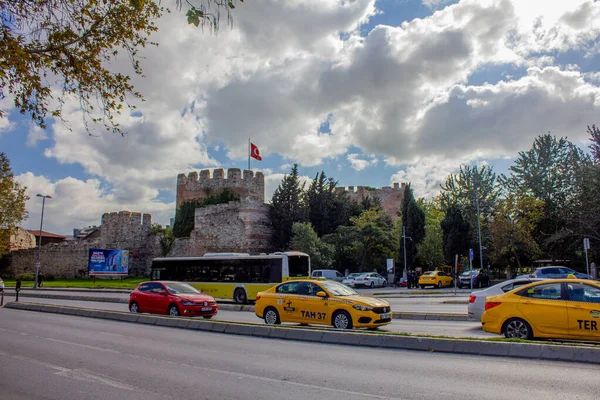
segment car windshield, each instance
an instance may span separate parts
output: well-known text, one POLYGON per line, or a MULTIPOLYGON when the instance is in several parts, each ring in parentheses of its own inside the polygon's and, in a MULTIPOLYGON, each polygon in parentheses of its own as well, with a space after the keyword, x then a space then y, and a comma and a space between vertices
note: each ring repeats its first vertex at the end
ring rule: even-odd
POLYGON ((426 272, 422 275, 425 276, 430 276, 435 275, 435 272, 431 271, 432 272, 426 272))
POLYGON ((351 278, 355 278, 362 275, 363 274, 357 273, 351 273, 353 274, 349 274, 347 277, 347 279, 351 278))
POLYGON ((359 295, 356 291, 342 284, 332 281, 326 281, 324 282, 319 282, 331 295, 336 296, 346 296, 359 295))
POLYGON ((477 273, 477 271, 473 270, 471 271, 466 271, 461 274, 463 276, 476 275, 477 273))
POLYGON ((166 286, 170 293, 175 294, 196 294, 201 292, 199 291, 190 285, 185 283, 164 283, 165 287, 166 286))

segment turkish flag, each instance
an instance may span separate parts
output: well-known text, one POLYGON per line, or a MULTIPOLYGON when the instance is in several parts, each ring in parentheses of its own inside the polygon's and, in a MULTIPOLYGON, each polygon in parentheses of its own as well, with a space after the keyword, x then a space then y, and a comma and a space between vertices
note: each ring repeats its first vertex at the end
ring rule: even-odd
POLYGON ((252 157, 260 161, 261 159, 262 161, 258 147, 251 143, 251 157, 252 157))

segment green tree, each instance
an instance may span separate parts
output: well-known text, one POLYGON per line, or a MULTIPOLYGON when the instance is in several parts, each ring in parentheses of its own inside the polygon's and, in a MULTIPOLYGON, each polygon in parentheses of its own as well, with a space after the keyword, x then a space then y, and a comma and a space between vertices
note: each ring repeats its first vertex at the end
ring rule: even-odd
POLYGON ((422 242, 417 245, 417 263, 432 269, 445 264, 445 260, 443 248, 443 231, 441 227, 441 223, 445 216, 444 213, 434 201, 427 202, 420 199, 418 202, 420 208, 424 210, 425 216, 425 236, 422 242))
POLYGON ((382 211, 378 209, 365 210, 360 216, 350 218, 351 226, 340 226, 337 230, 335 235, 330 235, 329 238, 336 246, 336 251, 341 252, 343 258, 351 259, 359 271, 371 270, 375 266, 385 266, 385 259, 393 255, 393 251, 394 245, 391 233, 392 223, 390 218, 382 211))
POLYGON ((587 132, 590 136, 590 141, 592 142, 589 147, 590 147, 591 153, 596 163, 600 163, 600 129, 596 125, 592 125, 587 127, 587 132))
POLYGON ((306 222, 295 222, 292 227, 292 235, 290 243, 290 248, 309 254, 311 261, 311 265, 313 269, 324 268, 329 268, 332 264, 335 250, 333 245, 324 242, 320 239, 310 223, 306 222))
POLYGON ((360 204, 364 211, 365 210, 373 209, 377 208, 381 208, 381 202, 380 198, 374 195, 374 196, 367 194, 362 200, 360 204))
POLYGON ((4 153, 0 153, 0 258, 10 250, 10 236, 14 234, 16 227, 27 218, 26 202, 29 198, 26 194, 26 187, 24 187, 14 180, 14 175, 10 166, 10 162, 4 153))
POLYGON ((285 175, 281 183, 274 191, 270 208, 270 215, 273 228, 273 233, 272 242, 274 247, 279 250, 287 250, 292 234, 292 227, 295 222, 304 222, 306 218, 307 210, 304 199, 304 183, 301 183, 298 173, 298 165, 294 164, 289 175, 285 175))
MULTIPOLYGON (((46 118, 50 116, 62 119, 62 107, 67 97, 74 97, 80 105, 86 128, 90 132, 89 122, 100 123, 109 131, 124 134, 114 117, 122 112, 125 104, 130 110, 136 108, 126 102, 128 98, 142 99, 142 95, 132 85, 130 76, 110 69, 111 62, 121 57, 130 60, 133 73, 143 76, 139 52, 144 46, 157 44, 148 41, 150 35, 158 29, 155 22, 165 11, 153 0, 0 0, 1 25, 0 44, 0 99, 8 93, 14 97, 14 105, 21 113, 30 115, 34 123, 42 128, 46 128, 46 118), (58 88, 59 94, 58 98, 53 90, 58 88), (52 101, 57 98, 57 105, 52 101)), ((212 32, 218 31, 221 9, 226 11, 228 24, 232 23, 231 11, 235 8, 236 0, 186 0, 188 23, 197 26, 208 26, 212 32)), ((184 0, 176 0, 177 7, 181 8, 184 0)), ((0 110, 0 118, 4 117, 4 110, 0 110)))
POLYGON ((496 211, 491 228, 492 242, 491 255, 494 262, 501 265, 516 264, 520 271, 524 260, 528 263, 532 261, 541 254, 539 246, 535 239, 534 234, 536 227, 543 215, 544 203, 530 196, 510 194, 504 199, 500 200, 496 207, 496 211))
POLYGON ((403 196, 401 216, 402 214, 402 223, 405 235, 411 239, 403 240, 401 244, 402 259, 404 259, 404 245, 406 245, 406 259, 407 265, 404 266, 405 269, 414 268, 414 263, 417 253, 417 246, 425 239, 425 214, 415 200, 410 182, 405 188, 403 196))
POLYGON ((573 252, 580 248, 577 236, 565 229, 572 205, 572 199, 579 189, 584 166, 590 163, 589 157, 578 147, 563 137, 558 138, 547 133, 536 138, 530 150, 519 152, 519 156, 510 168, 510 175, 501 177, 501 181, 507 191, 511 193, 524 193, 544 202, 544 214, 537 226, 535 235, 542 247, 541 251, 554 259, 561 259, 574 256, 573 252))
POLYGON ((468 221, 464 219, 462 210, 459 205, 450 205, 445 211, 445 216, 440 224, 443 235, 443 248, 445 261, 449 265, 454 265, 455 254, 460 256, 467 254, 471 244, 470 240, 471 234, 471 227, 468 221))

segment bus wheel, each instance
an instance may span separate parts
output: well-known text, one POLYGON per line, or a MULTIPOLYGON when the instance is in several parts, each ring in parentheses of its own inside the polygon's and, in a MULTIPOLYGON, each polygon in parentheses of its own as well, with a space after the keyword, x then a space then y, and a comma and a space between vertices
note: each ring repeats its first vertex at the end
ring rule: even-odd
POLYGON ((264 313, 264 317, 265 323, 271 325, 275 324, 279 324, 281 323, 279 315, 277 311, 277 310, 272 307, 268 307, 265 311, 264 313))
POLYGON ((234 301, 239 304, 246 304, 247 302, 247 296, 245 290, 242 288, 237 288, 234 292, 234 301))

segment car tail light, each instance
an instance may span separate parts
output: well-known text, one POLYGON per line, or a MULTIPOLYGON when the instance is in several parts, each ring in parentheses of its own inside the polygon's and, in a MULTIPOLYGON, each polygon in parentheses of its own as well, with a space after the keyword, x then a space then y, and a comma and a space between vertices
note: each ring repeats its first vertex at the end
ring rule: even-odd
POLYGON ((470 295, 469 299, 469 303, 474 303, 476 299, 476 296, 472 295, 470 295))
POLYGON ((260 298, 260 295, 257 294, 255 299, 257 302, 260 298))
POLYGON ((486 311, 490 309, 500 305, 502 303, 500 302, 486 302, 485 305, 485 309, 486 311))
POLYGON ((363 280, 367 280, 369 279, 365 277, 364 279, 363 277, 363 280))

